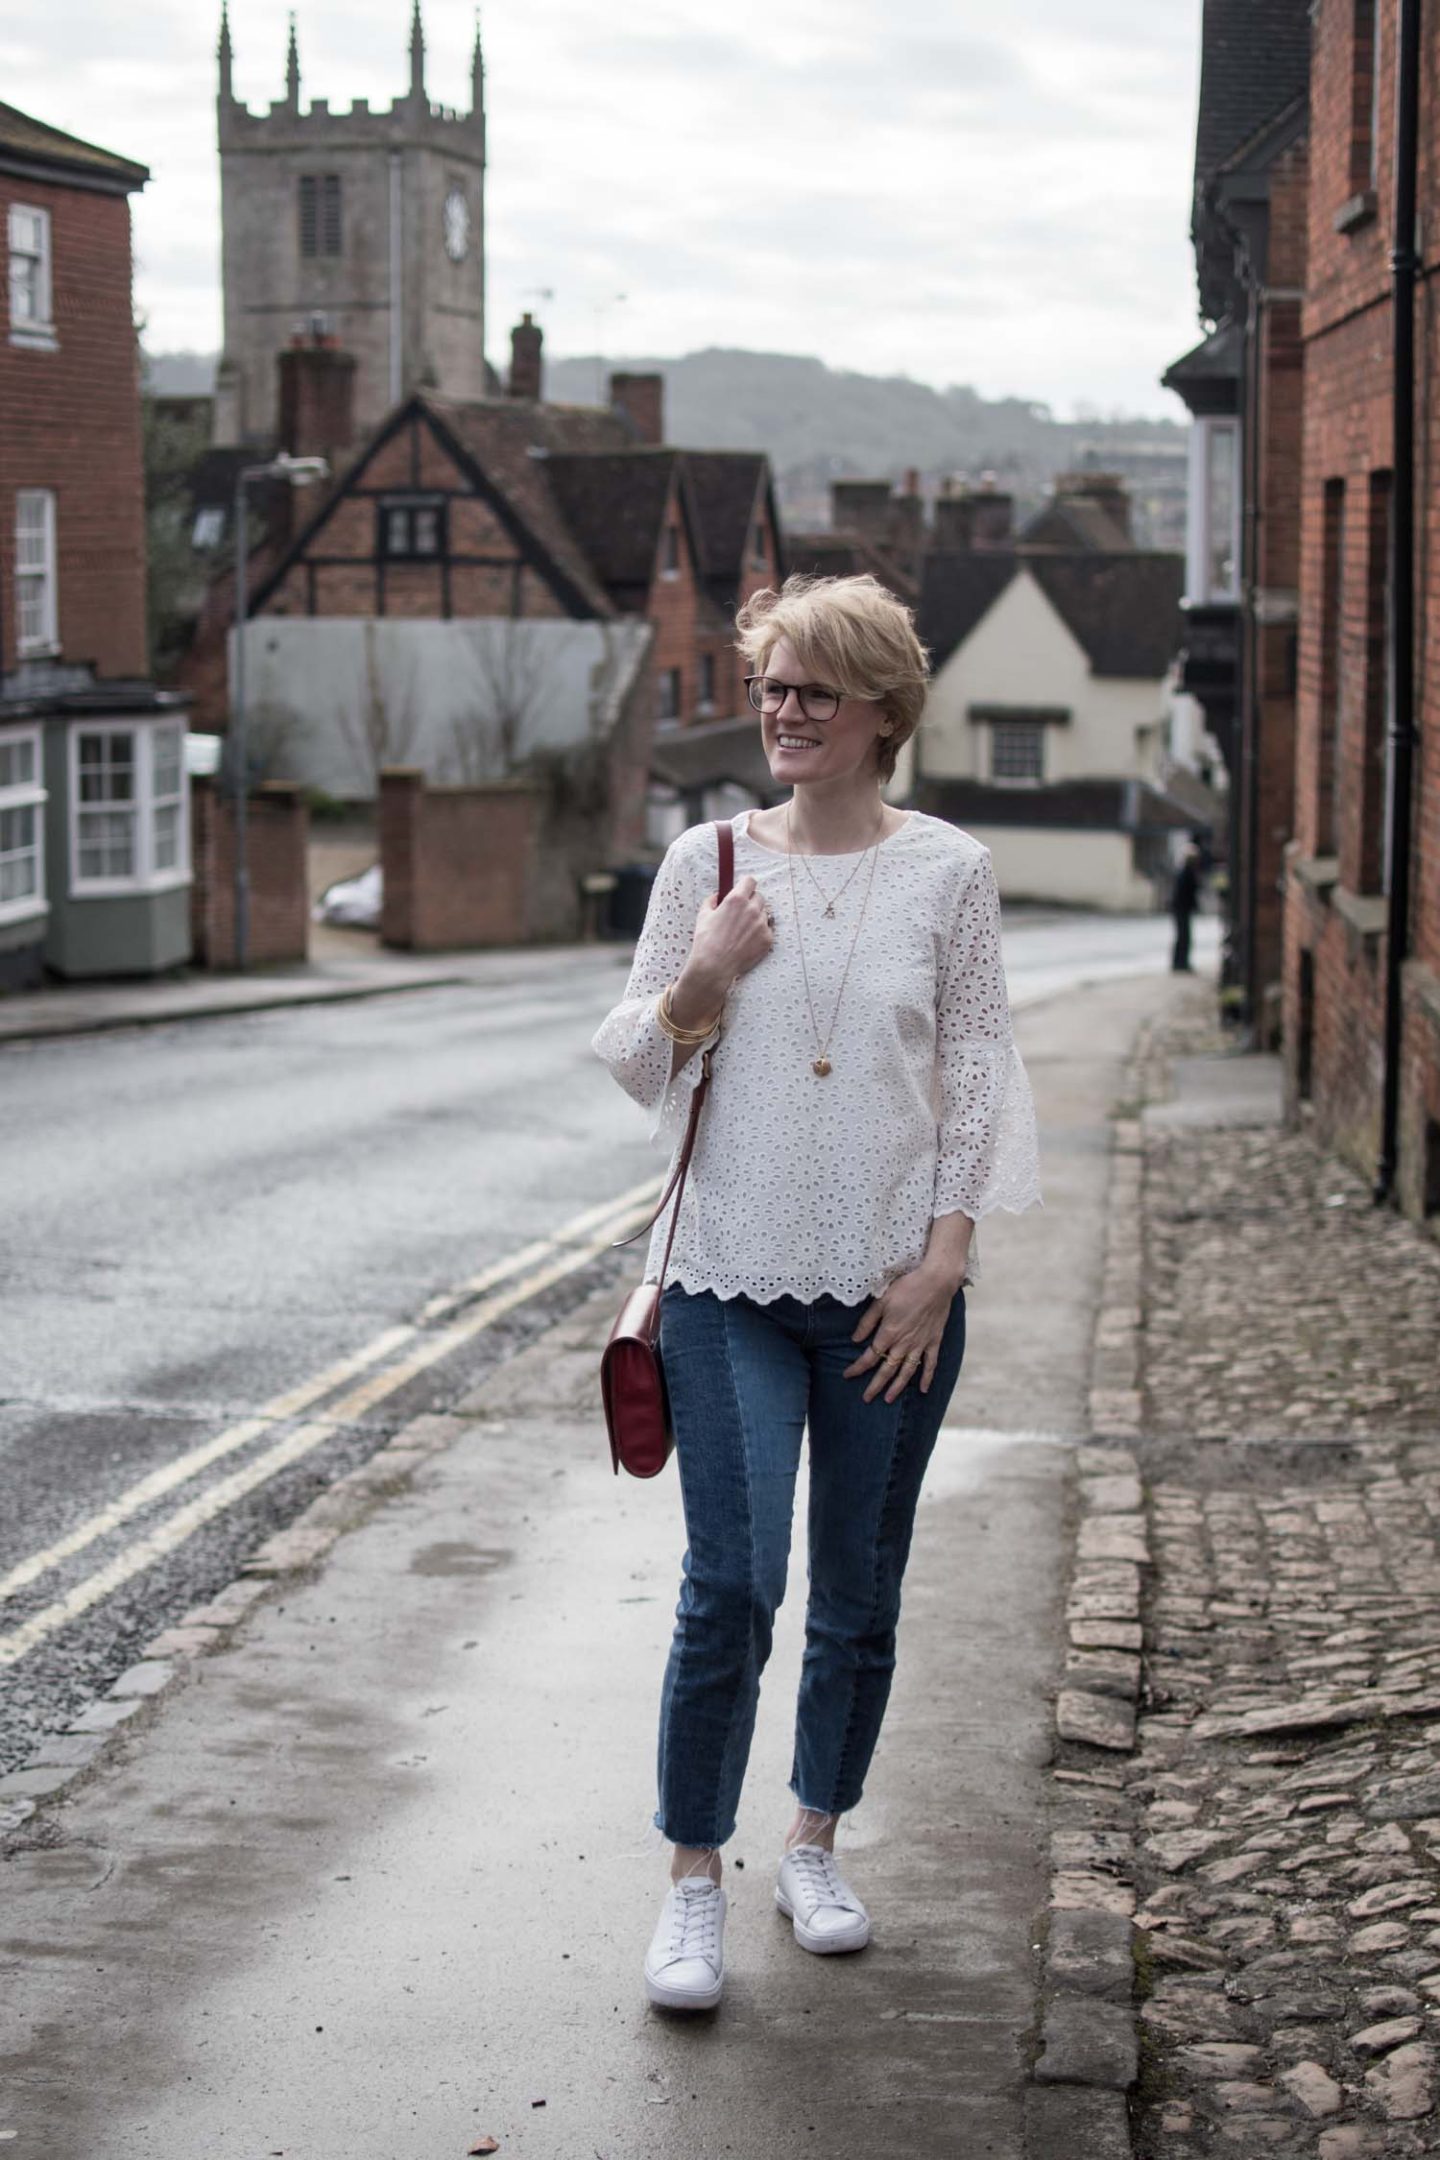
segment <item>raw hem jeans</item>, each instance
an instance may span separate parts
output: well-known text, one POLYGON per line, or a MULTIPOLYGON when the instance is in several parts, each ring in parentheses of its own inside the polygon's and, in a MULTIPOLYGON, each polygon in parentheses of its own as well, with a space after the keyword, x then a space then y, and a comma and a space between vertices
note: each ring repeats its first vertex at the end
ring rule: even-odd
POLYGON ((846 1380, 843 1372, 864 1350, 852 1337, 868 1302, 726 1299, 671 1283, 662 1294, 661 1352, 674 1423, 688 1546, 661 1706, 656 1824, 670 1843, 715 1848, 732 1836, 775 1615, 784 1595, 796 1480, 805 1428, 810 1432, 809 1589, 791 1788, 802 1807, 836 1815, 858 1803, 891 1691, 901 1587, 922 1480, 962 1364, 965 1336, 965 1294, 955 1295, 929 1393, 912 1380, 893 1403, 862 1399, 873 1373, 846 1380))

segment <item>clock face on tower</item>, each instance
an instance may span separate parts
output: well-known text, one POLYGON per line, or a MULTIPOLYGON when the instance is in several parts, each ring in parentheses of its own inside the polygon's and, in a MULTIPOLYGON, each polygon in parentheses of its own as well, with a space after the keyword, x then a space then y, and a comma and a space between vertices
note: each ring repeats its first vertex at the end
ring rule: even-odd
POLYGON ((451 190, 445 199, 443 207, 444 246, 450 259, 458 263, 464 259, 468 251, 470 227, 470 211, 464 194, 457 188, 451 190))

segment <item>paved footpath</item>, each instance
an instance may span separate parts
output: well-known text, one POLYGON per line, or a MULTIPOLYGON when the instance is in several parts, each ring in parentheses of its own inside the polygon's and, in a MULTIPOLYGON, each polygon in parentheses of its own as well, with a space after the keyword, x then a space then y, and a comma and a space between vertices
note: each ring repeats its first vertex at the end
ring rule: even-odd
MULTIPOLYGON (((1163 976, 1055 999, 1020 1016, 1045 1130, 1047 1210, 984 1228, 985 1288, 973 1298, 971 1351, 923 1502, 907 1593, 899 1679, 872 1786, 842 1840, 877 1920, 875 1944, 858 1960, 806 1958, 773 1911, 770 1873, 782 1829, 801 1609, 795 1596, 782 1616, 740 1831, 730 1851, 731 1975, 715 2020, 667 2021, 644 2006, 638 1968, 664 1879, 648 1834, 655 1704, 682 1543, 675 1481, 612 1482, 596 1409, 595 1364, 616 1295, 598 1297, 441 1414, 420 1419, 253 1559, 251 1576, 168 1636, 31 1771, 3 1868, 3 2130, 18 2160, 84 2152, 103 2160, 456 2160, 484 2134, 531 2160, 783 2160, 861 2150, 891 2160, 1101 2160, 1082 2138, 1027 2144, 1043 1924, 1068 1495, 1086 1423, 1091 1333, 1101 1276, 1112 1106, 1136 1026, 1172 995, 1163 976), (118 1734, 56 1798, 64 1766, 85 1762, 103 1723, 118 1734)), ((1084 2118, 1062 2087, 1050 2123, 1084 2118)))
POLYGON ((1152 2160, 1207 2155, 1407 2160, 1440 2151, 1440 1339, 1440 1248, 1409 1224, 1372 1206, 1360 1178, 1268 1120, 1252 1076, 1214 1056, 1198 995, 1189 1020, 1154 1046, 1144 1137, 1143 1437, 1134 1445, 1147 1486, 1151 1552, 1139 1739, 1128 1786, 1135 1813, 1142 2054, 1133 2110, 1137 2152, 1152 2160))

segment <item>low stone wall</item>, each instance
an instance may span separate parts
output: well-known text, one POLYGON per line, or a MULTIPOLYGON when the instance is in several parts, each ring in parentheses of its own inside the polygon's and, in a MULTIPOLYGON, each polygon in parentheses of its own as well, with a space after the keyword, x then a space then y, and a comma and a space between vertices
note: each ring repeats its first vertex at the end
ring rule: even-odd
POLYGON ((417 768, 386 768, 380 775, 380 849, 384 891, 381 935, 384 944, 417 952, 523 943, 545 931, 534 919, 533 876, 545 806, 544 789, 521 782, 431 787, 417 768))
MULTIPOLYGON (((247 803, 246 855, 249 878, 248 965, 303 961, 307 957, 309 918, 306 857, 309 826, 309 809, 297 784, 270 781, 251 794, 247 803)), ((235 850, 233 801, 209 777, 192 780, 192 856, 191 921, 194 962, 218 970, 235 966, 234 874, 235 850)))

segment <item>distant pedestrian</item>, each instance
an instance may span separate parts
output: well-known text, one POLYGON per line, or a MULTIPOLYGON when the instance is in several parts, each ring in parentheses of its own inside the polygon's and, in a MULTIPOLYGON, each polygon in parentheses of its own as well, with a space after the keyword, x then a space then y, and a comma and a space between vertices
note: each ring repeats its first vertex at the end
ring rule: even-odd
MULTIPOLYGON (((1001 957, 999 901, 988 851, 949 822, 886 804, 881 792, 921 715, 928 669, 908 608, 869 577, 790 580, 741 608, 738 640, 771 774, 789 799, 733 818, 736 883, 717 905, 716 831, 696 825, 673 842, 658 872, 624 996, 599 1029, 593 1047, 662 1133, 678 1142, 706 1047, 714 1066, 661 1303, 661 1348, 675 1432, 688 1547, 661 1703, 656 1824, 674 1847, 671 1885, 644 1967, 649 1999, 669 2009, 710 2009, 721 1999, 725 1908, 719 1851, 733 1833, 775 1613, 784 1593, 802 1436, 809 1427, 809 1596, 790 1788, 796 1802, 774 1895, 806 1951, 857 1951, 869 1940, 870 1919, 834 1859, 835 1825, 859 1800, 889 1698, 901 1588, 921 1483, 961 1366, 975 1221, 996 1208, 1025 1209, 1039 1200, 1033 1099, 1013 1039, 1001 957)), ((659 1281, 668 1218, 660 1217, 646 1276, 659 1281)))
POLYGON ((1171 971, 1192 972, 1191 953, 1192 920, 1200 904, 1204 857, 1198 844, 1192 840, 1187 846, 1173 880, 1170 907, 1175 929, 1171 971))

